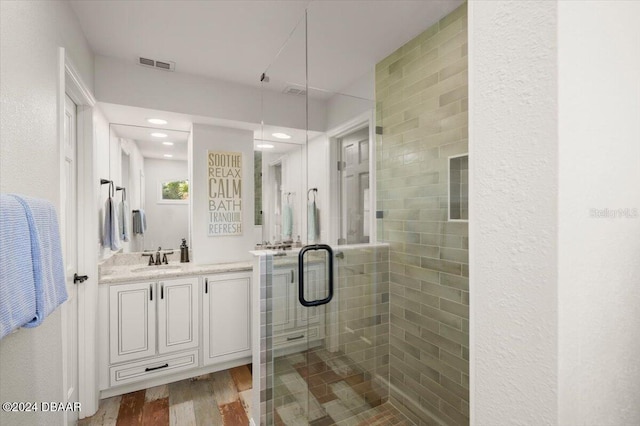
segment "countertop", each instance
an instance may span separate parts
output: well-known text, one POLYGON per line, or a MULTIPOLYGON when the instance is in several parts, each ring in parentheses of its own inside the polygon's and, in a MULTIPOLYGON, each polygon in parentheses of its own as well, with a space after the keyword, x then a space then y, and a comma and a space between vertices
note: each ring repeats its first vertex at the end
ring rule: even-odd
POLYGON ((194 275, 203 275, 215 273, 222 273, 246 271, 252 270, 253 262, 240 262, 219 264, 203 265, 195 265, 191 263, 187 263, 171 262, 167 265, 149 266, 138 264, 101 267, 99 275, 99 284, 109 284, 139 281, 144 281, 169 278, 173 278, 194 275))
MULTIPOLYGON (((155 265, 149 266, 145 260, 142 264, 140 253, 130 253, 126 254, 118 254, 99 265, 99 284, 110 284, 131 282, 148 281, 188 276, 247 271, 251 271, 253 267, 253 261, 200 265, 189 263, 171 262, 166 265, 155 265)), ((274 256, 273 261, 274 267, 291 266, 297 265, 297 251, 287 251, 288 256, 274 256)), ((312 263, 321 262, 323 257, 312 252, 307 259, 312 263)))

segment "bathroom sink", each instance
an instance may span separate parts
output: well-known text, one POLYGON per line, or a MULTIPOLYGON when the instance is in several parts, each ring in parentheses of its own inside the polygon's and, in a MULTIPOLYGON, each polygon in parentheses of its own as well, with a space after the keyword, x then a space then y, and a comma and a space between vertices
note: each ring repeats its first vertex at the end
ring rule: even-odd
POLYGON ((154 271, 161 271, 165 272, 178 271, 182 269, 182 267, 177 265, 150 265, 152 266, 148 266, 132 269, 131 272, 135 273, 139 272, 154 271))

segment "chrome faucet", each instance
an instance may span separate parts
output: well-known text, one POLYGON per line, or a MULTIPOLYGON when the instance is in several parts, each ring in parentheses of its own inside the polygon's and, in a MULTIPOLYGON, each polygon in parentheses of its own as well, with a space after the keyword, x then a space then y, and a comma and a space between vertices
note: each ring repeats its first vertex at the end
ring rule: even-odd
POLYGON ((155 265, 160 265, 162 264, 161 257, 161 252, 160 254, 161 247, 158 247, 158 249, 156 253, 155 265))

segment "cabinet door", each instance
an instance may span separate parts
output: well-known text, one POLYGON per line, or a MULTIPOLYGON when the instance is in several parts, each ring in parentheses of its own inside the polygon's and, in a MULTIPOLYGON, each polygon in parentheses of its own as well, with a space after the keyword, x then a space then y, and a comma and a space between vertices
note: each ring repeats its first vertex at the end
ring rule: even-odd
POLYGON ((199 342, 198 299, 198 278, 182 278, 160 281, 158 285, 158 350, 160 354, 198 347, 199 342))
POLYGON ((240 358, 251 354, 251 335, 250 331, 251 323, 250 309, 251 303, 251 273, 216 275, 205 277, 203 310, 204 336, 204 364, 210 364, 240 358))
POLYGON ((272 277, 272 318, 273 334, 278 334, 295 326, 295 309, 297 286, 297 282, 295 278, 295 273, 293 268, 279 268, 274 270, 272 277))
POLYGON ((147 357, 155 355, 156 343, 156 334, 155 323, 156 319, 155 302, 157 295, 155 288, 155 283, 135 283, 137 284, 112 285, 109 289, 109 325, 110 359, 111 364, 147 357))
MULTIPOLYGON (((327 285, 325 268, 324 264, 320 265, 311 265, 307 267, 304 281, 305 291, 305 300, 317 300, 326 297, 327 285)), ((302 306, 300 302, 296 303, 297 311, 296 317, 297 327, 320 323, 321 319, 323 320, 326 305, 311 307, 302 306)))

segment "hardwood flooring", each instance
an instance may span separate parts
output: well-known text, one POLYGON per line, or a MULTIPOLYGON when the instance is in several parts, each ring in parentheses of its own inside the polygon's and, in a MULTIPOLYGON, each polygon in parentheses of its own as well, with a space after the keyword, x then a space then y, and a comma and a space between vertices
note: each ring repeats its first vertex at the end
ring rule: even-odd
POLYGON ((245 426, 249 424, 251 398, 252 378, 250 364, 231 369, 127 394, 101 400, 98 412, 93 416, 79 421, 78 426, 136 426, 140 425, 157 426, 245 426))

